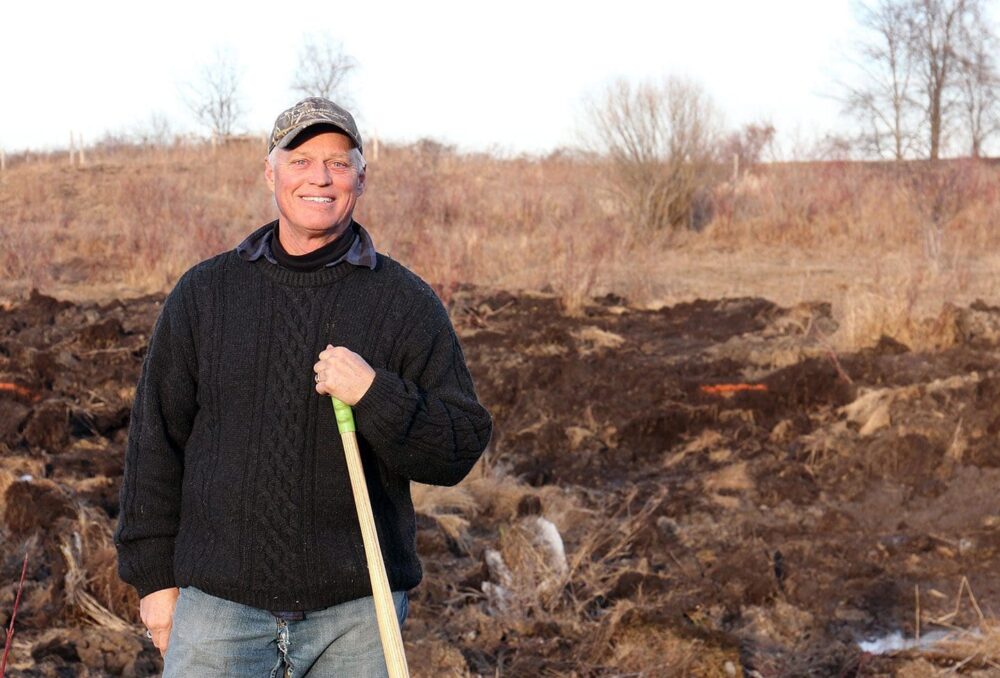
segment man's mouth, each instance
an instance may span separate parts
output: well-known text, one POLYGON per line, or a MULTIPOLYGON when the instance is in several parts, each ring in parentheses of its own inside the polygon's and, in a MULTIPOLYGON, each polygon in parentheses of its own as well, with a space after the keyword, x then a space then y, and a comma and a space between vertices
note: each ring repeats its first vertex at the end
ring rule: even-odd
POLYGON ((332 203, 333 199, 328 197, 316 196, 302 196, 302 199, 308 201, 318 203, 332 203))

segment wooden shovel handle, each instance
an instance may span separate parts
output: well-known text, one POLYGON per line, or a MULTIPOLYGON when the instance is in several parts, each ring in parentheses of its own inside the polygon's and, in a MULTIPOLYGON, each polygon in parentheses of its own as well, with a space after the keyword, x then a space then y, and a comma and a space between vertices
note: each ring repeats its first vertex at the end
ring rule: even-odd
POLYGON ((333 397, 333 405, 342 439, 352 490, 361 530, 371 584, 380 636, 389 678, 410 678, 399 625, 382 555, 356 438, 356 430, 351 407, 333 397))

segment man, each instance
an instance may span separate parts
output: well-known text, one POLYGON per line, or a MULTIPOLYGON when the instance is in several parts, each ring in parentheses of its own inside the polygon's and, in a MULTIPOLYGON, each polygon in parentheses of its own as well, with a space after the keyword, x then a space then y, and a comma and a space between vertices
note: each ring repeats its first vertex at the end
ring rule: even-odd
POLYGON ((373 511, 400 623, 406 616, 406 591, 420 583, 421 569, 415 551, 415 521, 408 483, 455 484, 467 474, 485 448, 491 432, 491 418, 479 402, 447 313, 428 285, 401 265, 376 251, 369 235, 351 216, 367 182, 362 140, 351 114, 327 99, 308 98, 282 113, 276 120, 263 173, 278 206, 279 218, 251 234, 239 247, 199 264, 184 274, 166 300, 149 345, 133 407, 116 541, 120 576, 141 594, 140 616, 165 659, 165 676, 385 676, 363 546, 330 395, 353 406, 373 511))

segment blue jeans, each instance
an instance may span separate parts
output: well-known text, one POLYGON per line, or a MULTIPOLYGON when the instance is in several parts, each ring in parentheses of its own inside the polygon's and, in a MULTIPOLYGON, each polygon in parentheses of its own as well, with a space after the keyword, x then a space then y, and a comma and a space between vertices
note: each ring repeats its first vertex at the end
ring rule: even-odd
MULTIPOLYGON (((372 597, 368 597, 308 613, 302 621, 287 621, 277 618, 269 612, 212 596, 192 587, 183 587, 174 614, 168 650, 165 657, 163 678, 229 678, 298 678, 302 676, 372 678, 387 676, 372 597)), ((408 600, 406 592, 393 592, 399 624, 404 622, 408 612, 408 600)))

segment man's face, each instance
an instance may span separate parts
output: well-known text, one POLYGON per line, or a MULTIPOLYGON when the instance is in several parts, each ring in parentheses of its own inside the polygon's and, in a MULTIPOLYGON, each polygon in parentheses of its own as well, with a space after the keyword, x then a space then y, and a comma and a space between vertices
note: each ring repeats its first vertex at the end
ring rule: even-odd
POLYGON ((280 215, 280 227, 300 237, 307 237, 322 234, 337 235, 350 224, 354 208, 364 189, 365 174, 352 164, 352 143, 346 135, 331 131, 323 131, 310 136, 292 150, 278 149, 274 155, 274 166, 265 160, 265 178, 274 195, 280 215))

